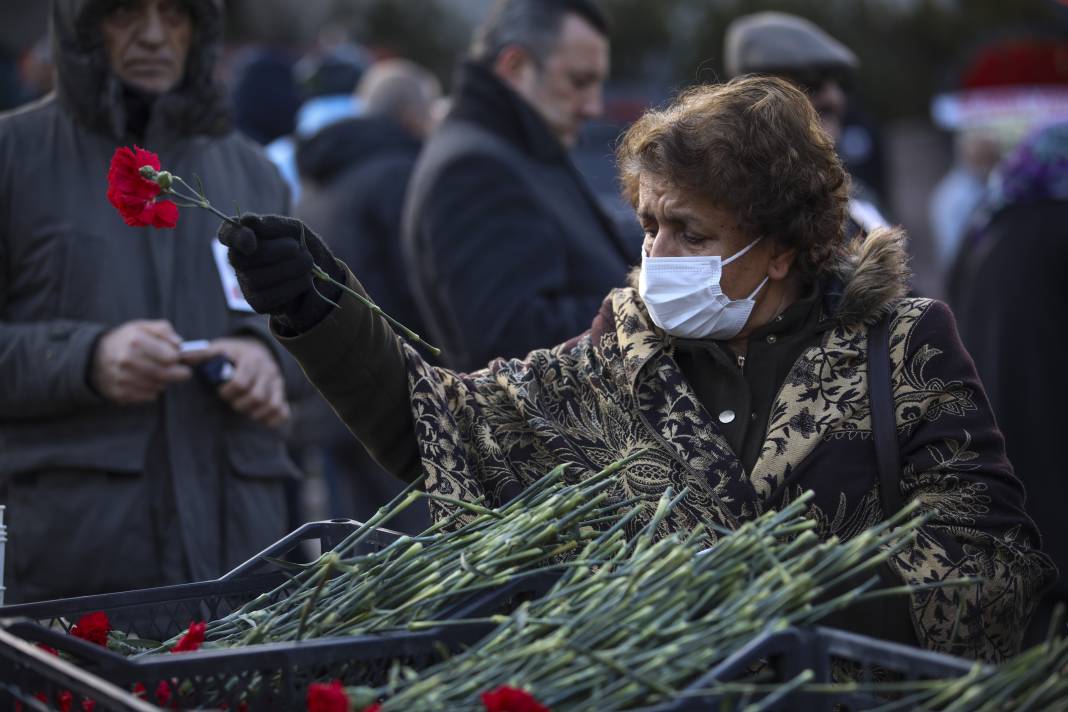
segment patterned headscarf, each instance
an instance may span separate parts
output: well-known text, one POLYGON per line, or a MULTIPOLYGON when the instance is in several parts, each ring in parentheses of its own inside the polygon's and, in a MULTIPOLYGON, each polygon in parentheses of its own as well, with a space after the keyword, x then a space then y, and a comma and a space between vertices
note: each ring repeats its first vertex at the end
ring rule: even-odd
POLYGON ((1068 200, 1068 121, 1047 126, 1034 132, 1001 161, 990 177, 988 205, 991 215, 1011 205, 1049 200, 1068 200))

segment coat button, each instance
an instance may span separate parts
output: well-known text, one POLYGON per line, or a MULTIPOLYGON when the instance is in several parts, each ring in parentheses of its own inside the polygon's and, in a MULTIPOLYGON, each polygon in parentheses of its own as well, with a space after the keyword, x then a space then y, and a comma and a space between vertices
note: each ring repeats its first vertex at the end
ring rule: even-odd
POLYGON ((769 334, 766 338, 767 343, 769 344, 773 344, 777 342, 777 336, 774 334, 769 334))
POLYGON ((728 424, 734 421, 736 415, 734 411, 729 409, 721 412, 718 417, 719 421, 724 424, 728 424))

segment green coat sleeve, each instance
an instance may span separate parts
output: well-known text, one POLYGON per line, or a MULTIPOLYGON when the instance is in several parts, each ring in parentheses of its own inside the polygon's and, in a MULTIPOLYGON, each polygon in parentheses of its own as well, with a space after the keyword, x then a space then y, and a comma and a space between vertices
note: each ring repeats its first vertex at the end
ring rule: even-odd
MULTIPOLYGON (((338 306, 321 323, 298 335, 284 335, 273 318, 270 325, 274 336, 294 357, 311 383, 318 389, 348 428, 380 465, 399 478, 411 482, 421 476, 420 460, 413 425, 403 344, 385 320, 375 314, 348 293, 342 295, 338 306)), ((348 286, 359 293, 367 294, 356 278, 346 269, 348 286)))

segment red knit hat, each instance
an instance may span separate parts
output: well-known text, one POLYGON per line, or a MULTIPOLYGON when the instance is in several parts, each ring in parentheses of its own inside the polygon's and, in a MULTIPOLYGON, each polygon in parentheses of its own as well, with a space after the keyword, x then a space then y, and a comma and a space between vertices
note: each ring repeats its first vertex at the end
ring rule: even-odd
POLYGON ((932 114, 937 124, 948 129, 957 129, 996 124, 1014 124, 1024 128, 1049 122, 1068 119, 1068 42, 1055 39, 1016 39, 1000 42, 983 48, 965 70, 957 91, 936 96, 932 103, 932 114))

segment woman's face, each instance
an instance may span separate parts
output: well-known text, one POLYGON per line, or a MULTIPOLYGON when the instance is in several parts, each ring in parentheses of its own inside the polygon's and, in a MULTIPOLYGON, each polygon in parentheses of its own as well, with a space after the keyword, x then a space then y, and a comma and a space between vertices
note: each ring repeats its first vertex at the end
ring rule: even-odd
MULTIPOLYGON (((637 213, 645 234, 643 245, 645 253, 651 257, 719 256, 726 260, 758 238, 743 230, 731 212, 718 207, 694 192, 682 189, 652 175, 642 174, 639 180, 639 196, 637 213)), ((721 286, 729 298, 742 298, 749 295, 767 275, 771 249, 770 241, 763 241, 737 260, 725 267, 721 279, 721 286)))

